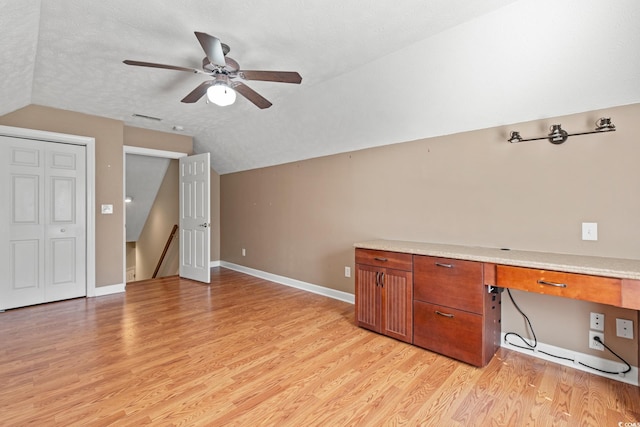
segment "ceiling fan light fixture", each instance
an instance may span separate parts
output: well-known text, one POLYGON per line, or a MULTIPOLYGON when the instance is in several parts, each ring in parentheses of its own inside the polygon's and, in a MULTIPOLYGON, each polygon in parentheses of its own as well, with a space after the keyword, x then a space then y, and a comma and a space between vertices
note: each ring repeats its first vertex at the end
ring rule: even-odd
POLYGON ((214 84, 207 89, 207 97, 209 101, 219 106, 226 106, 230 105, 234 103, 236 99, 236 94, 235 90, 223 82, 219 82, 214 84))

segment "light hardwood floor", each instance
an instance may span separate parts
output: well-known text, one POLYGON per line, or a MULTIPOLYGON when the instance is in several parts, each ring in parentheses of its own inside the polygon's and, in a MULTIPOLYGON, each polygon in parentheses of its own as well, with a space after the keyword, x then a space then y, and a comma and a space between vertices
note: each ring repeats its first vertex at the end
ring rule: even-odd
POLYGON ((0 312, 0 425, 123 426, 151 425, 332 426, 422 425, 445 426, 501 425, 510 426, 617 426, 640 421, 640 388, 501 349, 486 368, 479 369, 354 326, 354 306, 221 268, 213 268, 211 286, 173 277, 130 284, 124 294, 61 302, 0 312))

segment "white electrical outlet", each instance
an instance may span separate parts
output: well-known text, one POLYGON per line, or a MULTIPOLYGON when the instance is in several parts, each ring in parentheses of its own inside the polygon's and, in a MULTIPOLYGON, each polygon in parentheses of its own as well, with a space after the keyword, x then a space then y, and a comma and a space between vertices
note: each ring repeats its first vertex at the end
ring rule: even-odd
POLYGON ((618 337, 628 338, 629 339, 633 339, 633 321, 631 320, 616 318, 616 333, 618 337))
POLYGON ((598 239, 598 224, 596 223, 582 223, 582 240, 586 240, 597 241, 598 239))
POLYGON ((242 248, 242 256, 246 256, 246 249, 244 248, 242 248))
POLYGON ((345 277, 350 278, 351 276, 351 268, 349 266, 345 266, 344 271, 344 273, 345 277))
POLYGON ((604 343, 604 334, 601 332, 589 331, 589 348, 595 349, 597 350, 604 351, 604 346, 601 344, 604 343), (594 339, 597 335, 600 339, 601 343, 594 340, 594 339))
POLYGON ((604 314, 592 312, 590 314, 590 329, 598 331, 604 331, 604 314))

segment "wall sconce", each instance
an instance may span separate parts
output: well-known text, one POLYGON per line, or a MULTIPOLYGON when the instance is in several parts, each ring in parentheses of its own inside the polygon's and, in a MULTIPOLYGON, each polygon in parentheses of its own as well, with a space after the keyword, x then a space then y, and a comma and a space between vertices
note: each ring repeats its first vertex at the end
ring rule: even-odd
POLYGON ((134 199, 130 196, 126 196, 124 200, 127 204, 132 202, 133 200, 134 199))
POLYGON ((511 143, 516 143, 528 141, 541 140, 545 139, 554 144, 562 144, 567 140, 569 136, 573 136, 591 134, 615 131, 616 129, 610 118, 606 118, 602 117, 596 123, 595 130, 591 131, 570 134, 562 128, 560 124, 551 125, 550 132, 547 136, 534 138, 523 139, 518 131, 512 131, 510 137, 507 141, 511 143))

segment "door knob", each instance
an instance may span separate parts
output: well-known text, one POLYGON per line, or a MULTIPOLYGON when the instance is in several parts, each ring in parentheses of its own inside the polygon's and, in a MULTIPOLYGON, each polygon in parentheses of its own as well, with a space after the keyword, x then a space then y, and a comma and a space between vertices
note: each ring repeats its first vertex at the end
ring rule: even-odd
POLYGON ((208 226, 209 228, 209 223, 204 223, 199 225, 201 227, 207 228, 208 226))

